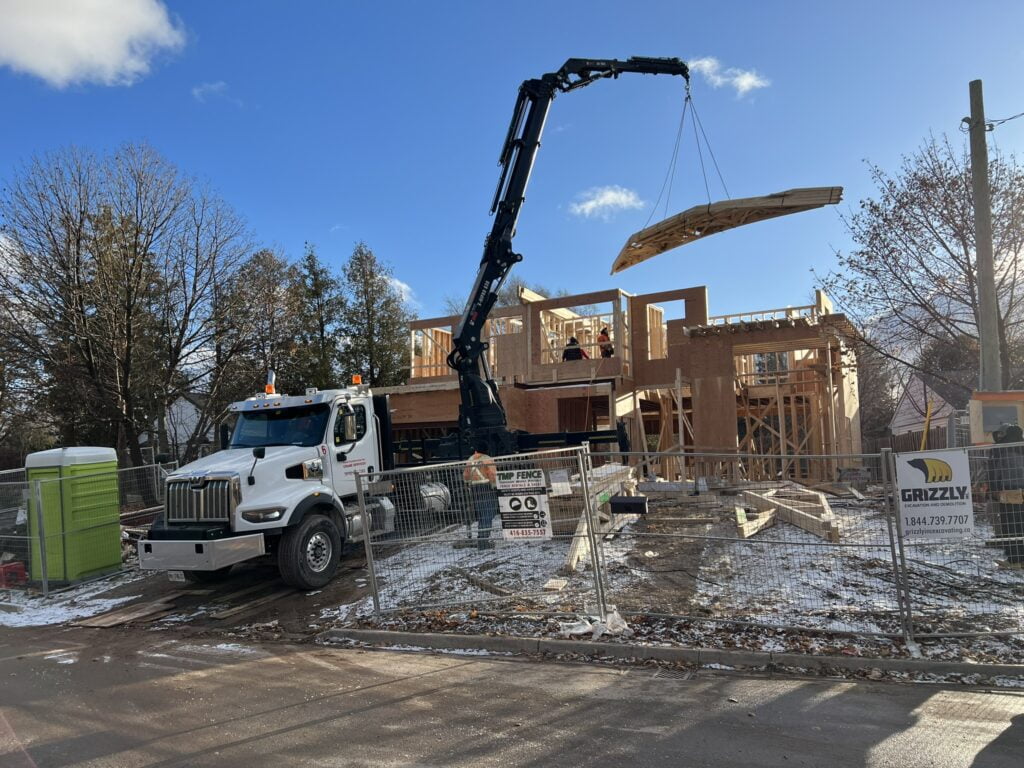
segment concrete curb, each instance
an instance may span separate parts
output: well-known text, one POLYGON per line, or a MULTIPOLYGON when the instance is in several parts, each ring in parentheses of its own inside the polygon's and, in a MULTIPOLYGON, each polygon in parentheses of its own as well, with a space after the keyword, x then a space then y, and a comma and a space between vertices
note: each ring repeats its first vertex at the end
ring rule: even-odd
POLYGON ((317 642, 353 641, 373 645, 398 645, 451 650, 486 650, 505 653, 594 655, 631 660, 654 660, 703 666, 714 664, 762 668, 796 667, 821 671, 878 669, 883 671, 943 675, 951 674, 1019 677, 1024 678, 1024 665, 1004 664, 979 664, 912 659, 818 656, 798 654, 721 649, 697 649, 541 638, 423 633, 359 629, 331 629, 317 636, 317 642))

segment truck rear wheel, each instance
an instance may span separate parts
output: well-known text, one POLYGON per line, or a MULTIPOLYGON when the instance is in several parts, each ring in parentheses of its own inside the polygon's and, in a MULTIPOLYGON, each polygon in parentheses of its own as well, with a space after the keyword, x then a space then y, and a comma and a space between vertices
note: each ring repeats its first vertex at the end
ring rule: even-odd
POLYGON ((324 515, 315 514, 305 517, 298 525, 286 529, 282 534, 278 554, 278 566, 282 579, 289 585, 303 590, 322 588, 336 575, 341 551, 341 537, 338 528, 332 519, 324 515))

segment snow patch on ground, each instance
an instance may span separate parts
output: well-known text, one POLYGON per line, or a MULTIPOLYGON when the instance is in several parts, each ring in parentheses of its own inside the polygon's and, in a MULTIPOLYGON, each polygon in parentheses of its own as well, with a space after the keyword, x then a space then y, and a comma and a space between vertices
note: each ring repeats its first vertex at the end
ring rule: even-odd
POLYGON ((138 597, 128 596, 112 598, 97 597, 115 588, 143 578, 145 574, 137 571, 123 573, 111 578, 85 584, 54 593, 49 598, 23 592, 12 592, 6 607, 14 610, 0 610, 0 626, 14 627, 45 626, 61 624, 96 615, 113 609, 138 597))
POLYGON ((62 665, 73 664, 78 662, 78 652, 57 652, 44 657, 45 660, 52 661, 62 665))
MULTIPOLYGON (((832 545, 801 529, 781 523, 746 540, 709 541, 702 554, 695 605, 710 618, 746 619, 766 624, 859 633, 898 633, 900 628, 887 525, 877 502, 831 499, 831 506, 841 530, 841 546, 832 545)), ((983 631, 987 629, 1024 630, 1024 572, 999 569, 997 562, 1000 551, 984 545, 994 535, 990 525, 979 520, 974 538, 959 542, 931 542, 908 545, 906 549, 912 604, 915 614, 936 625, 916 631, 983 631)))
POLYGON ((372 646, 377 649, 382 650, 420 652, 438 653, 450 655, 463 656, 491 657, 498 656, 511 656, 516 655, 510 652, 500 652, 483 649, 434 648, 428 648, 419 646, 403 644, 395 644, 384 646, 372 646))

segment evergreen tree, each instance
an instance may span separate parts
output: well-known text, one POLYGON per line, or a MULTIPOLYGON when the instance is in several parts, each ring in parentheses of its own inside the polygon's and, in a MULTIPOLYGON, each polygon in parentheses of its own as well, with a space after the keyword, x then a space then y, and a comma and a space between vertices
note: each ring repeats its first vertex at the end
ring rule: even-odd
POLYGON ((400 284, 396 281, 390 268, 378 259, 365 243, 359 242, 343 269, 342 310, 339 330, 341 337, 340 363, 346 382, 353 374, 362 374, 364 383, 373 386, 391 386, 404 383, 408 375, 409 361, 409 337, 408 324, 414 317, 406 306, 400 284))
POLYGON ((304 255, 296 269, 297 317, 299 347, 296 360, 296 374, 306 385, 324 389, 337 386, 339 376, 337 368, 340 351, 338 331, 344 301, 341 292, 341 283, 319 258, 312 244, 307 243, 304 255))

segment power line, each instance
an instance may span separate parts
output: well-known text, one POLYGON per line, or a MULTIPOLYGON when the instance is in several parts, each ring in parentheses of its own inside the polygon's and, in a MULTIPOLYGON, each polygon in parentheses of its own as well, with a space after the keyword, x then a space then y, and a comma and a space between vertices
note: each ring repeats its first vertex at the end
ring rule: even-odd
MULTIPOLYGON (((999 126, 1016 119, 1024 117, 1024 111, 1006 118, 985 120, 985 130, 989 132, 993 131, 995 127, 999 126)), ((968 133, 973 126, 973 122, 968 116, 962 119, 959 129, 961 132, 968 133)))

